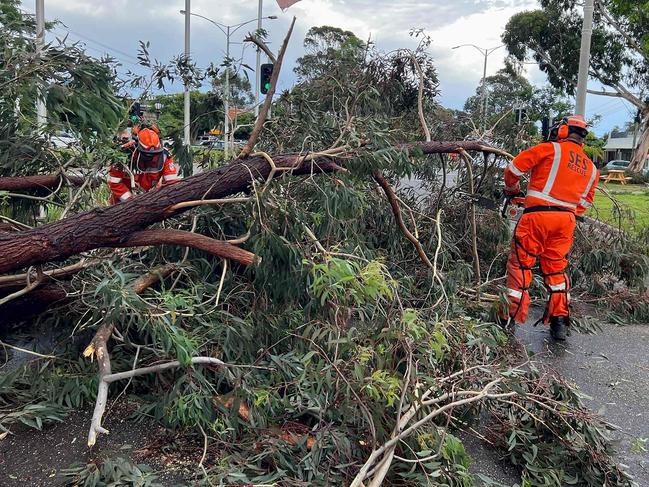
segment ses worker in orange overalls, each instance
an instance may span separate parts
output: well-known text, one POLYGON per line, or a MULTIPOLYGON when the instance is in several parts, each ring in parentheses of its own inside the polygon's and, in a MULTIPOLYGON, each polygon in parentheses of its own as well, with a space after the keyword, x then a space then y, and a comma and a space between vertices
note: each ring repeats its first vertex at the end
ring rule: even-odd
POLYGON ((527 318, 530 301, 528 289, 532 281, 532 270, 538 258, 545 284, 550 295, 543 322, 550 325, 551 336, 556 340, 565 340, 569 319, 570 289, 566 269, 568 263, 567 256, 572 246, 577 215, 583 214, 592 204, 599 173, 595 166, 583 151, 584 140, 588 132, 586 120, 580 116, 572 116, 565 119, 554 129, 556 141, 542 143, 523 152, 510 163, 505 171, 505 196, 512 197, 520 193, 520 178, 529 172, 530 178, 524 204, 525 209, 515 230, 507 267, 507 293, 509 301, 509 313, 501 315, 502 324, 507 327, 513 322, 524 323, 527 318))
POLYGON ((132 152, 128 167, 122 164, 115 164, 111 166, 108 179, 108 184, 112 194, 109 203, 114 204, 131 199, 134 195, 134 191, 141 190, 146 192, 154 188, 173 183, 181 179, 178 166, 168 152, 163 149, 157 130, 153 127, 145 127, 136 132, 133 140, 123 145, 122 149, 132 152))

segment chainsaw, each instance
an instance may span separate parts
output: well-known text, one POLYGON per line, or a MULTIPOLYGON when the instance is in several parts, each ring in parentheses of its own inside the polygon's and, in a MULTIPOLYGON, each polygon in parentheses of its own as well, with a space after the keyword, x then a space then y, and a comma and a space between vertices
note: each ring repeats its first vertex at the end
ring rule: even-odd
POLYGON ((515 229, 524 211, 525 193, 519 192, 518 194, 511 196, 504 195, 501 204, 501 216, 507 219, 512 233, 515 229))
POLYGON ((524 193, 519 193, 513 196, 509 196, 503 195, 502 199, 498 202, 483 196, 466 193, 461 192, 461 195, 468 198, 475 204, 483 208, 499 212, 503 218, 507 219, 512 233, 515 228, 523 213, 525 197, 524 193))
MULTIPOLYGON (((470 200, 476 205, 489 210, 499 211, 502 217, 506 219, 512 232, 513 232, 524 212, 525 194, 521 192, 513 196, 509 196, 503 195, 502 199, 498 202, 483 196, 477 195, 473 195, 463 192, 459 192, 460 195, 470 200)), ((576 216, 577 222, 584 222, 583 216, 576 216)))

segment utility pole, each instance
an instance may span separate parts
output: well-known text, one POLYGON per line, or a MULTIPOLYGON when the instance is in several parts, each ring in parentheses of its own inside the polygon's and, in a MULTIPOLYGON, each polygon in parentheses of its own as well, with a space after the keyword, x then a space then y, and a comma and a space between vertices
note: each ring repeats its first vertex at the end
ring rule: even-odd
MULTIPOLYGON (((184 90, 184 144, 188 151, 191 144, 191 123, 190 100, 190 89, 189 82, 186 80, 184 90)), ((190 56, 190 30, 191 26, 190 22, 191 10, 191 0, 185 0, 185 40, 184 53, 186 62, 189 62, 190 56)))
MULTIPOLYGON (((36 51, 37 57, 40 57, 44 43, 45 26, 44 17, 44 0, 36 0, 35 3, 36 25, 36 51)), ((45 91, 41 88, 38 92, 36 104, 37 126, 39 131, 42 131, 47 122, 47 113, 45 101, 45 91)), ((41 80, 42 83, 45 80, 41 80)))
MULTIPOLYGON (((260 98, 261 76, 260 70, 261 60, 261 50, 257 46, 256 61, 256 76, 255 99, 255 119, 258 117, 259 113, 260 98)), ((262 28, 263 4, 263 0, 259 0, 258 9, 258 25, 257 23, 258 33, 262 28)))
POLYGON ((591 41, 593 28, 594 0, 585 0, 584 9, 584 17, 582 31, 580 54, 580 58, 576 99, 576 115, 586 116, 586 100, 590 60, 591 41))
POLYGON ((229 83, 230 61, 230 26, 226 26, 227 31, 226 34, 226 56, 225 77, 224 100, 224 161, 228 161, 229 143, 229 108, 230 88, 229 83))

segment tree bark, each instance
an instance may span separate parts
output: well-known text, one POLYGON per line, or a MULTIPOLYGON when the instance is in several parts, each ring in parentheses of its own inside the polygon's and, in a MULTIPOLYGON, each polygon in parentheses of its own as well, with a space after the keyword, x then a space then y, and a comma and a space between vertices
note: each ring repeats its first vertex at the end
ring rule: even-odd
MULTIPOLYGON (((14 234, 0 234, 0 274, 43 263, 63 260, 71 256, 97 248, 128 246, 129 238, 135 233, 143 230, 151 225, 180 214, 187 209, 171 210, 173 206, 181 202, 205 199, 217 199, 242 192, 250 188, 253 180, 265 181, 271 171, 270 165, 264 157, 258 156, 232 162, 224 167, 190 177, 175 184, 156 189, 114 206, 97 208, 31 230, 27 230, 14 234)), ((273 160, 281 175, 289 169, 292 175, 305 175, 313 173, 334 172, 341 168, 327 156, 308 156, 289 154, 274 156, 273 160)), ((457 153, 461 150, 500 153, 498 149, 490 148, 478 142, 429 142, 402 144, 395 148, 424 154, 441 153, 457 153)), ((338 155, 337 162, 342 161, 341 157, 350 158, 357 154, 356 149, 338 155)))
POLYGON ((649 156, 649 117, 645 119, 639 139, 639 144, 634 154, 633 159, 629 167, 629 171, 633 173, 638 173, 642 171, 646 161, 649 156))
POLYGON ((17 177, 0 177, 0 191, 18 191, 46 189, 49 190, 57 188, 61 184, 66 184, 66 181, 73 186, 81 186, 86 181, 85 177, 79 176, 65 176, 61 182, 61 174, 52 174, 48 175, 41 175, 17 177))
MULTIPOLYGON (((65 259, 73 255, 102 247, 122 247, 132 234, 183 211, 169 211, 169 207, 181 202, 206 198, 215 199, 241 192, 249 188, 253 179, 265 180, 271 169, 265 158, 255 157, 182 180, 175 184, 151 191, 126 202, 112 206, 98 208, 55 222, 15 234, 0 234, 0 273, 5 273, 31 265, 65 259)), ((321 162, 322 170, 330 169, 332 163, 327 160, 301 165, 298 155, 278 156, 274 161, 280 167, 295 167, 295 174, 308 174, 317 162, 321 162)))
POLYGON ((140 246, 163 245, 167 244, 190 247, 199 249, 219 257, 232 260, 247 266, 257 262, 260 260, 256 255, 250 252, 223 241, 219 241, 206 236, 185 231, 161 229, 154 229, 150 230, 145 230, 134 233, 125 241, 118 246, 123 247, 135 247, 140 246))

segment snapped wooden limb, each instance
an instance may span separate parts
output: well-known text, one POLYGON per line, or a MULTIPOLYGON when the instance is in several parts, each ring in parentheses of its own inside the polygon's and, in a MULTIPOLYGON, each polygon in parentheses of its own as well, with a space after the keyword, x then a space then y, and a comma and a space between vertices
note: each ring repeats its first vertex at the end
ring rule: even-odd
MULTIPOLYGON (((118 373, 111 373, 110 360, 106 344, 113 331, 113 325, 104 325, 98 331, 96 336, 84 352, 84 356, 88 357, 94 354, 97 358, 99 369, 99 381, 98 392, 88 437, 88 446, 93 447, 99 434, 107 434, 110 432, 101 425, 107 402, 109 385, 113 382, 153 373, 158 373, 183 366, 179 361, 171 361, 118 373)), ((191 358, 190 365, 197 365, 223 367, 229 365, 218 359, 211 357, 200 356, 191 358)))
MULTIPOLYGON (((134 234, 153 224, 179 214, 186 210, 168 211, 172 207, 179 203, 204 199, 219 199, 248 190, 255 181, 265 181, 271 171, 265 157, 250 157, 244 161, 235 161, 223 167, 187 178, 176 183, 138 196, 129 201, 108 207, 98 208, 33 229, 11 234, 0 234, 0 273, 5 273, 32 265, 65 259, 73 255, 99 248, 121 247, 134 234)), ((290 169, 293 176, 325 172, 335 172, 338 168, 327 156, 319 157, 306 161, 298 154, 279 155, 273 158, 278 169, 290 169)))
POLYGON ((265 53, 271 62, 271 63, 276 64, 277 60, 275 55, 265 42, 253 34, 249 34, 243 41, 255 44, 258 48, 265 53))
POLYGON ((279 51, 277 59, 274 63, 274 67, 271 77, 269 89, 254 126, 251 134, 246 144, 239 155, 239 159, 246 158, 252 151, 262 130, 272 103, 284 58, 285 53, 297 18, 294 17, 288 32, 279 51))
MULTIPOLYGON (((129 236, 165 219, 178 215, 187 208, 169 211, 173 206, 184 202, 209 199, 220 199, 249 190, 255 181, 266 181, 272 170, 267 160, 261 154, 242 160, 236 160, 220 168, 202 173, 138 196, 129 201, 108 207, 97 208, 36 228, 10 234, 0 234, 0 274, 6 273, 30 266, 64 259, 93 249, 116 247, 128 240, 129 236)), ((288 171, 293 176, 338 172, 342 161, 352 158, 361 151, 372 150, 371 147, 336 149, 335 154, 316 153, 311 155, 289 154, 272 156, 278 175, 288 171), (336 163, 331 159, 336 155, 336 163)), ((474 141, 462 142, 420 142, 395 145, 396 149, 426 154, 441 153, 457 153, 461 150, 495 153, 499 151, 474 141)))
MULTIPOLYGON (((94 337, 83 353, 84 357, 89 357, 96 356, 99 370, 98 375, 99 380, 97 396, 88 437, 88 446, 92 447, 96 442, 99 433, 108 434, 108 430, 102 427, 102 419, 106 407, 111 374, 110 356, 108 352, 107 344, 114 330, 114 323, 105 323, 99 328, 94 337)), ((133 285, 133 291, 137 294, 141 294, 147 289, 170 275, 177 267, 173 265, 164 265, 136 279, 133 285)))
POLYGON ((180 230, 162 229, 152 229, 133 233, 124 242, 114 245, 117 247, 130 247, 160 245, 174 245, 190 247, 202 250, 218 257, 232 260, 247 266, 257 263, 262 259, 250 252, 223 241, 219 241, 206 236, 190 232, 180 230))
POLYGON ((99 379, 98 390, 88 438, 88 446, 91 447, 95 445, 97 438, 99 434, 109 434, 108 430, 102 427, 101 422, 107 403, 109 383, 105 379, 111 372, 110 358, 107 347, 107 343, 115 326, 111 323, 102 325, 91 342, 83 353, 84 357, 96 356, 99 372, 99 379))
POLYGON ((375 180, 383 190, 387 197, 398 225, 404 235, 414 246, 420 258, 425 265, 435 272, 435 267, 426 254, 420 242, 408 229, 404 223, 397 198, 393 190, 383 174, 379 171, 374 171, 373 176, 375 180))

